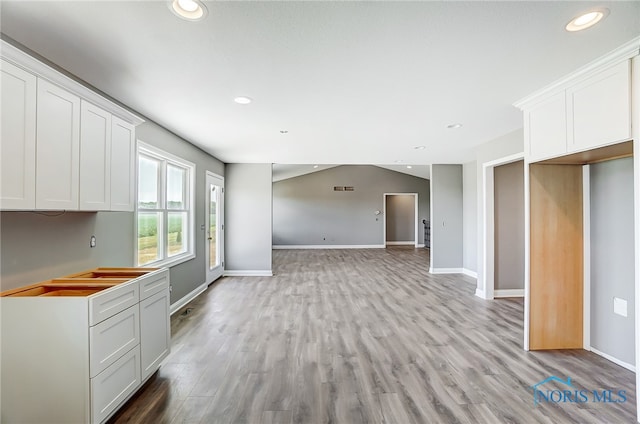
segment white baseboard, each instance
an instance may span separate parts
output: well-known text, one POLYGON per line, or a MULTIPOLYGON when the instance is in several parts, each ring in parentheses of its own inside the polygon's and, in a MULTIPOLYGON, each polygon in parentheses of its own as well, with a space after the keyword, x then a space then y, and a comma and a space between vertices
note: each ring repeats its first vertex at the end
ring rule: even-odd
POLYGON ((170 306, 170 315, 172 315, 187 304, 193 300, 207 289, 208 285, 207 283, 203 283, 203 284, 197 287, 189 293, 170 306))
POLYGON ((591 346, 588 350, 618 365, 631 371, 636 372, 636 368, 632 365, 622 361, 612 356, 597 350, 592 347, 591 346))
POLYGON ((430 273, 435 274, 459 274, 463 273, 463 268, 433 268, 431 267, 429 271, 430 273))
POLYGON ((477 272, 469 270, 470 269, 463 268, 462 271, 462 273, 470 277, 477 279, 477 272))
POLYGON ((420 248, 424 248, 425 246, 425 244, 419 244, 415 247, 420 248))
POLYGON ((415 241, 387 241, 384 243, 388 246, 393 246, 408 245, 415 246, 415 241))
POLYGON ((494 298, 518 297, 524 297, 524 289, 506 289, 502 290, 494 290, 494 298))
POLYGON ((476 288, 475 294, 476 296, 486 300, 486 298, 485 291, 478 288, 476 288))
POLYGON ((273 276, 272 270, 224 270, 223 275, 224 276, 273 276))
POLYGON ((385 248, 384 244, 379 245, 274 245, 271 247, 275 250, 302 249, 364 249, 381 248, 385 248))

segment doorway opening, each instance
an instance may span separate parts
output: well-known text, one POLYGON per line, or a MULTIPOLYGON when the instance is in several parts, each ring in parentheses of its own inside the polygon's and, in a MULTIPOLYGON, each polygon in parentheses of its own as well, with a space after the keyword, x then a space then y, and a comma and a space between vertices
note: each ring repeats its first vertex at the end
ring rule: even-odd
POLYGON ((383 228, 383 239, 385 246, 410 245, 415 247, 419 247, 419 242, 418 231, 419 227, 418 218, 418 193, 384 193, 383 204, 383 215, 384 219, 383 228))
POLYGON ((205 213, 206 221, 205 228, 206 238, 205 242, 206 250, 206 280, 209 285, 218 278, 222 276, 224 269, 224 178, 220 176, 207 171, 206 176, 206 208, 205 213))

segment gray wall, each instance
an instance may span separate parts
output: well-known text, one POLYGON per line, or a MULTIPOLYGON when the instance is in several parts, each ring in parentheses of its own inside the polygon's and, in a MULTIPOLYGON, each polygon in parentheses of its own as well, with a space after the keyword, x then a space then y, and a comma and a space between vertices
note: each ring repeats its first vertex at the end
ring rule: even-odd
POLYGON ((483 200, 485 195, 483 187, 483 164, 501 158, 524 152, 524 136, 523 129, 520 129, 483 144, 476 148, 476 158, 477 172, 476 176, 477 186, 476 190, 477 194, 477 218, 476 225, 478 237, 477 238, 477 258, 478 290, 485 291, 483 276, 484 268, 482 261, 484 253, 484 247, 481 235, 484 222, 483 200))
POLYGON ((435 270, 449 268, 459 269, 463 267, 463 180, 462 165, 436 165, 431 165, 431 204, 432 208, 431 231, 431 268, 435 270))
POLYGON ((477 272, 477 188, 476 161, 463 164, 463 267, 467 270, 477 272))
MULTIPOLYGON (((172 290, 170 302, 174 303, 204 283, 211 283, 206 280, 205 267, 206 269, 205 232, 202 228, 206 221, 205 216, 205 208, 206 170, 222 176, 225 176, 225 164, 181 138, 152 122, 145 122, 137 128, 136 133, 137 139, 196 164, 195 204, 195 258, 170 268, 172 290)), ((133 238, 126 235, 125 238, 133 238)))
MULTIPOLYGON (((1 259, 0 278, 2 290, 13 288, 99 266, 134 266, 134 214, 126 212, 100 212, 96 213, 68 212, 57 217, 58 213, 2 212, 0 226, 1 259), (89 246, 90 235, 96 235, 98 245, 92 250, 89 246)), ((175 302, 205 282, 205 236, 200 226, 205 223, 204 209, 205 171, 209 170, 224 176, 224 164, 206 153, 152 122, 146 122, 137 128, 136 138, 196 164, 195 238, 196 258, 171 268, 171 303, 175 302)))
POLYGON ((591 347, 629 364, 635 364, 635 331, 634 248, 633 161, 632 157, 590 165, 591 227, 591 347), (617 297, 627 301, 628 314, 627 318, 613 313, 613 297, 617 297))
POLYGON ((0 271, 1 290, 7 290, 99 266, 132 266, 134 257, 133 244, 133 214, 125 212, 102 212, 98 213, 76 212, 69 212, 62 214, 58 212, 37 213, 33 212, 1 212, 0 217, 1 260, 0 271), (89 244, 91 235, 96 235, 97 243, 96 248, 90 248, 89 244))
POLYGON ((494 168, 494 286, 494 290, 517 289, 524 289, 524 264, 525 260, 524 223, 524 162, 522 160, 494 168))
POLYGON ((272 267, 272 164, 228 164, 226 169, 225 192, 225 270, 234 271, 270 271, 272 267))
POLYGON ((384 245, 383 232, 384 219, 382 215, 375 215, 375 211, 383 211, 384 193, 418 193, 418 201, 419 243, 424 243, 424 235, 422 219, 429 219, 429 204, 430 200, 428 180, 369 165, 344 165, 310 174, 273 183, 274 218, 273 223, 273 245, 384 245), (354 186, 355 192, 333 192, 333 186, 354 186))
MULTIPOLYGON (((415 214, 415 196, 409 195, 390 195, 386 197, 386 241, 410 241, 415 242, 415 225, 416 221, 415 214)), ((424 228, 421 224, 418 228, 424 228)))

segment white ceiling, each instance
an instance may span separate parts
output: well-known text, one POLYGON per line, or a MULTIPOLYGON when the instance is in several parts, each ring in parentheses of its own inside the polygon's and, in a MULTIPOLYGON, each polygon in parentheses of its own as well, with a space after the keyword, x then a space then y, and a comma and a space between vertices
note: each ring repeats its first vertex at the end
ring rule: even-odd
POLYGON ((524 1, 498 2, 364 2, 272 2, 205 2, 210 13, 205 20, 193 23, 177 19, 163 1, 1 1, 2 32, 223 161, 298 164, 395 164, 458 163, 474 159, 473 147, 521 127, 523 119, 512 103, 640 34, 640 2, 524 1), (608 18, 595 27, 580 33, 566 33, 563 26, 578 13, 601 5, 611 9, 608 18), (233 98, 240 95, 254 98, 252 105, 235 105, 233 98), (465 124, 458 130, 445 128, 456 121, 465 124))

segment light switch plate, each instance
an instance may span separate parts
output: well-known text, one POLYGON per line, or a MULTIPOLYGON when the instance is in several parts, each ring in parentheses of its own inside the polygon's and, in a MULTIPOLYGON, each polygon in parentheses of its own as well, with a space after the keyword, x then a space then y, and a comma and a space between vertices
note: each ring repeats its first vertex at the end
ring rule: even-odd
POLYGON ((620 315, 624 317, 627 317, 627 302, 626 300, 615 297, 614 298, 614 313, 620 315))

